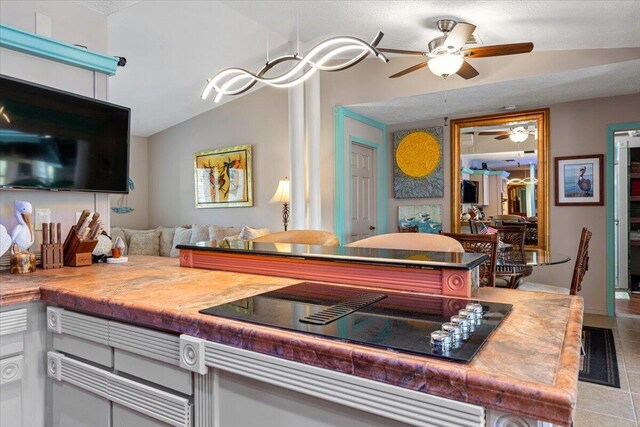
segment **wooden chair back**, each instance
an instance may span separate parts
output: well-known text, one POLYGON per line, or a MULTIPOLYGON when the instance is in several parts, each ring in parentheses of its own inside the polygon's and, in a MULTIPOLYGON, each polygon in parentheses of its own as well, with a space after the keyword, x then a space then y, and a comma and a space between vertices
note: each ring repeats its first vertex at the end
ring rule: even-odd
POLYGON ((330 232, 319 230, 288 230, 290 231, 285 231, 273 233, 258 237, 252 240, 254 242, 281 243, 315 245, 330 246, 339 246, 339 241, 336 235, 330 232))
POLYGON ((422 233, 391 233, 389 234, 383 234, 370 237, 347 244, 346 246, 353 247, 408 250, 448 252, 454 252, 463 253, 464 249, 460 243, 452 238, 436 234, 422 233))
POLYGON ((473 219, 469 219, 470 232, 473 234, 479 234, 479 230, 477 220, 473 219))
POLYGON ((417 233, 418 231, 418 226, 416 225, 414 226, 410 226, 404 227, 400 226, 399 228, 399 232, 402 233, 417 233))
POLYGON ((583 227, 579 244, 570 290, 570 295, 576 295, 581 289, 581 285, 585 274, 588 269, 589 254, 588 254, 589 244, 592 234, 587 228, 583 227))
POLYGON ((449 233, 443 233, 443 235, 456 239, 462 245, 466 252, 483 253, 489 256, 489 260, 480 265, 480 282, 481 286, 495 286, 496 264, 499 238, 497 234, 489 235, 471 234, 449 233))
POLYGON ((522 225, 512 225, 494 226, 492 227, 498 230, 498 234, 500 239, 503 243, 512 245, 512 250, 517 251, 524 251, 526 229, 526 225, 522 225))

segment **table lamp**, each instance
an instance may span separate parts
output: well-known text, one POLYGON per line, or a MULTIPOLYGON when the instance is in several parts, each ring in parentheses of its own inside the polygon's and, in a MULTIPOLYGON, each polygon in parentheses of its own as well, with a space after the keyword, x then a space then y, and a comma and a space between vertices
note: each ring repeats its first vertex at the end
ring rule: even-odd
POLYGON ((283 205, 283 210, 282 210, 284 230, 287 231, 287 227, 289 220, 289 212, 290 190, 289 181, 286 176, 285 179, 280 181, 276 191, 269 203, 273 204, 282 203, 283 205))

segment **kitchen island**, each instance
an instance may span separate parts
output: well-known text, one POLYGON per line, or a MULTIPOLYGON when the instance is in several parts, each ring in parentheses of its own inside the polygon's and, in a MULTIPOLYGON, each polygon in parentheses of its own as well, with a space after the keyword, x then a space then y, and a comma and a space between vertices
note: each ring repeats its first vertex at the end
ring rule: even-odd
MULTIPOLYGON (((462 364, 357 345, 200 314, 202 309, 288 286, 301 281, 295 279, 178 267, 178 260, 154 257, 131 257, 129 263, 43 271, 28 275, 1 275, 0 299, 4 313, 18 307, 21 290, 28 302, 34 300, 34 289, 38 289, 40 302, 50 306, 49 331, 61 334, 61 348, 74 349, 83 342, 64 347, 65 321, 84 330, 82 339, 99 336, 103 326, 107 331, 105 346, 117 354, 118 344, 111 343, 109 330, 122 330, 122 341, 144 327, 175 338, 179 345, 180 367, 193 373, 194 426, 207 425, 216 417, 232 419, 225 411, 248 412, 246 405, 264 400, 276 404, 292 402, 281 412, 295 418, 296 409, 306 408, 311 414, 362 419, 361 425, 427 425, 434 420, 435 405, 443 408, 451 401, 455 408, 439 410, 440 417, 449 410, 453 420, 440 425, 483 425, 473 420, 487 418, 487 425, 498 425, 510 417, 522 417, 531 424, 535 419, 559 425, 570 425, 575 410, 583 307, 581 297, 480 288, 474 299, 512 304, 513 310, 470 363, 462 364), (233 390, 243 396, 234 407, 233 390), (465 417, 455 418, 458 411, 467 411, 465 417), (347 412, 337 413, 340 406, 348 406, 347 412), (3 295, 5 288, 11 297, 5 302, 3 295), (62 318, 62 326, 54 323, 62 318)), ((71 365, 64 351, 58 351, 52 362, 63 368, 71 365)), ((108 372, 106 383, 118 376, 108 372)), ((123 401, 109 397, 121 406, 123 401)), ((155 381, 150 373, 147 381, 155 381)))

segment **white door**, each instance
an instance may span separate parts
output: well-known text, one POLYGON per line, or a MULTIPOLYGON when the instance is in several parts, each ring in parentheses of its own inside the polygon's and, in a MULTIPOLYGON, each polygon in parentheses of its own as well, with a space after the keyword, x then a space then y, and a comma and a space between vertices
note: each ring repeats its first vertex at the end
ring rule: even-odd
POLYGON ((351 226, 350 241, 359 240, 376 234, 377 218, 377 167, 376 150, 372 148, 355 143, 351 143, 351 186, 350 190, 351 198, 350 208, 351 226))

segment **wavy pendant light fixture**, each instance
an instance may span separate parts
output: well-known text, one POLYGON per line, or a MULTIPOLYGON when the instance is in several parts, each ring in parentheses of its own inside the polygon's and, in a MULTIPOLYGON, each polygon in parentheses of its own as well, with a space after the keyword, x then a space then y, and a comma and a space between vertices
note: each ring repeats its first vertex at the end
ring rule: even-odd
POLYGON ((384 62, 388 62, 387 57, 376 48, 383 36, 383 32, 379 32, 370 44, 358 38, 347 36, 341 36, 328 39, 318 44, 302 57, 297 54, 282 56, 269 61, 255 74, 238 67, 228 68, 219 72, 209 80, 201 96, 202 99, 207 99, 212 91, 216 92, 214 102, 218 103, 224 95, 232 96, 241 94, 251 89, 258 81, 277 88, 289 88, 302 83, 318 71, 340 71, 352 67, 371 54, 384 62), (266 77, 267 73, 274 67, 285 62, 292 62, 296 64, 286 72, 278 76, 266 77), (351 58, 338 63, 329 65, 328 62, 345 53, 352 53, 351 58))

